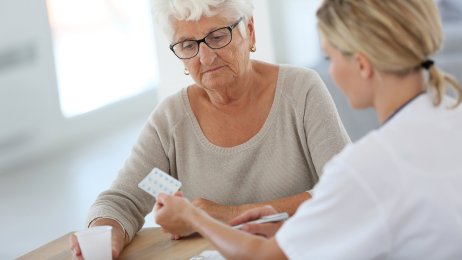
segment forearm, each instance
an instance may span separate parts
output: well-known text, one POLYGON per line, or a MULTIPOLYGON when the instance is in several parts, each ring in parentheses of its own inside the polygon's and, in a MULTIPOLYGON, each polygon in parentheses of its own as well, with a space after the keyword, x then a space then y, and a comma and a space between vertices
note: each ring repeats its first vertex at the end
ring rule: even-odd
POLYGON ((274 239, 270 240, 259 236, 255 236, 232 228, 210 217, 204 212, 196 209, 189 219, 189 221, 195 230, 210 241, 217 250, 227 259, 286 259, 282 251, 278 246, 274 239))
POLYGON ((291 217, 295 213, 300 204, 307 200, 311 198, 310 194, 307 192, 303 192, 292 196, 270 201, 262 202, 258 203, 246 204, 239 206, 239 213, 243 212, 250 209, 260 207, 267 205, 271 205, 276 211, 281 212, 287 212, 291 217))
POLYGON ((109 218, 114 219, 121 223, 125 229, 130 239, 130 241, 144 224, 144 217, 151 211, 154 204, 154 199, 147 193, 140 189, 139 190, 146 194, 135 195, 137 191, 133 192, 133 191, 112 188, 112 189, 107 190, 100 194, 95 202, 90 209, 87 219, 87 223, 98 218, 109 218))

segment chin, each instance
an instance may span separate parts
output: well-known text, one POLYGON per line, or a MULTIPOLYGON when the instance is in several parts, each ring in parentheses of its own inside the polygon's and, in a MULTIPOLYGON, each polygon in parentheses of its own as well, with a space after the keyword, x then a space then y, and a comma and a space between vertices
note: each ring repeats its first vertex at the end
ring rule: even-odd
POLYGON ((213 77, 205 79, 202 80, 203 85, 205 85, 213 87, 223 85, 229 85, 229 84, 231 81, 226 77, 221 77, 217 76, 219 77, 213 77))
POLYGON ((215 90, 219 89, 224 85, 222 80, 208 80, 206 81, 202 81, 201 84, 204 87, 209 90, 215 90))

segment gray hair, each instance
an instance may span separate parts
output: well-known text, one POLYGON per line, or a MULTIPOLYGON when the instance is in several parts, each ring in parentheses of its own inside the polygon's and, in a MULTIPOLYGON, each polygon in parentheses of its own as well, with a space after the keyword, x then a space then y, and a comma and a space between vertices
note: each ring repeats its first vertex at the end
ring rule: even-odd
POLYGON ((174 30, 173 25, 175 21, 197 21, 203 17, 211 17, 217 15, 223 17, 231 22, 233 22, 241 17, 244 19, 245 23, 240 23, 238 27, 241 35, 245 38, 247 34, 245 25, 253 15, 253 0, 151 0, 154 16, 164 31, 169 41, 173 41, 174 30))

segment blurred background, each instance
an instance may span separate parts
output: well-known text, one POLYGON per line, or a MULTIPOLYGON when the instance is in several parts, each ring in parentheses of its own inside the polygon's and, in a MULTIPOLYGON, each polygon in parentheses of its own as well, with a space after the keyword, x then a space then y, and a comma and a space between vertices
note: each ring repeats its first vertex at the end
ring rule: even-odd
MULTIPOLYGON (((189 77, 184 75, 181 63, 170 51, 163 33, 153 22, 149 0, 46 0, 0 0, 0 221, 3 225, 0 238, 0 259, 16 258, 69 232, 84 228, 87 210, 98 194, 109 186, 128 155, 145 120, 160 101, 192 82, 189 77)), ((352 140, 356 140, 378 126, 373 111, 353 111, 328 76, 328 66, 319 46, 314 13, 321 0, 255 0, 255 13, 257 52, 252 54, 253 58, 275 63, 285 63, 316 69, 326 83, 352 140)), ((462 79, 462 1, 437 0, 442 14, 446 39, 444 48, 435 58, 437 64, 462 79)), ((148 227, 154 225, 151 213, 146 219, 148 227)))

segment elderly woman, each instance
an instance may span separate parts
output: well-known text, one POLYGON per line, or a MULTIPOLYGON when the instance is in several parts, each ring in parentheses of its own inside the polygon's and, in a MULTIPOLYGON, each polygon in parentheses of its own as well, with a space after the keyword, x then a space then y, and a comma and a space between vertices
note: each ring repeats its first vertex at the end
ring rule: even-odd
MULTIPOLYGON (((429 58, 441 47, 442 33, 437 9, 433 0, 325 0, 317 14, 323 49, 331 62, 330 73, 353 107, 359 109, 373 107, 382 126, 343 151, 328 163, 319 183, 314 190, 312 199, 303 203, 295 215, 280 227, 274 237, 270 235, 278 228, 278 224, 246 224, 243 229, 254 234, 267 234, 269 239, 233 229, 211 218, 205 213, 182 198, 160 194, 156 208, 156 220, 165 230, 178 234, 192 229, 201 233, 228 259, 462 259, 462 166, 459 157, 462 144, 462 88, 452 77, 439 70, 429 58), (445 86, 451 86, 459 96, 457 101, 445 95, 445 86)), ((251 210, 231 222, 236 224, 276 212, 270 206, 251 210)))
MULTIPOLYGON (((328 91, 316 73, 310 70, 266 63, 250 59, 250 52, 256 51, 256 39, 252 12, 253 8, 251 0, 203 0, 199 1, 153 0, 153 7, 171 42, 170 49, 184 64, 185 72, 191 76, 195 83, 163 101, 151 115, 129 157, 110 189, 100 194, 90 211, 88 220, 89 226, 102 225, 112 225, 114 256, 118 254, 144 224, 144 217, 153 209, 155 199, 136 186, 155 166, 182 182, 182 193, 211 216, 225 222, 248 209, 268 204, 279 210, 294 213, 299 204, 310 198, 309 190, 317 183, 324 164, 348 144, 349 140, 328 91)), ((79 250, 74 240, 73 246, 78 256, 79 250)))

